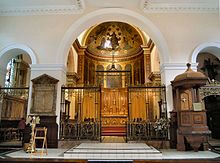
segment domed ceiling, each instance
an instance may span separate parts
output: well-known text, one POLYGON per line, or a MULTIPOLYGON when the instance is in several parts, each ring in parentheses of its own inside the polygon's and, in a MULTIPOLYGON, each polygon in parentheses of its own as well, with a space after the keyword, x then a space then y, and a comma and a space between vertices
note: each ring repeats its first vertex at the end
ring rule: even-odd
POLYGON ((128 56, 132 55, 136 53, 142 49, 140 47, 143 43, 143 41, 140 34, 135 28, 130 25, 126 23, 118 22, 106 22, 101 24, 100 24, 93 28, 86 38, 86 42, 87 50, 94 55, 101 56, 110 56, 113 54, 117 57, 128 56))

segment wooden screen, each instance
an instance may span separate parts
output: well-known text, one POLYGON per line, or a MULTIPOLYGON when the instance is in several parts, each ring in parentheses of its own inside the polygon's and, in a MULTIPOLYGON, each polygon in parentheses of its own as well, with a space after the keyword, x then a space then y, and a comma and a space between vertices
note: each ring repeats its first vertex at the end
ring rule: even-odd
POLYGON ((128 117, 128 96, 127 88, 120 88, 114 89, 106 88, 102 88, 102 92, 101 99, 102 97, 101 117, 101 121, 102 127, 101 125, 102 135, 105 136, 125 136, 126 134, 126 124, 128 117))

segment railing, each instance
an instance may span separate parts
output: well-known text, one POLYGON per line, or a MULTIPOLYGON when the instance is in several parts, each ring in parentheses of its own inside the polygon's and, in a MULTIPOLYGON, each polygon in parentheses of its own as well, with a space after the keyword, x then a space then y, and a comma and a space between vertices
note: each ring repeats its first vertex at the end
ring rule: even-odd
POLYGON ((16 88, 18 87, 14 88, 8 87, 3 87, 1 88, 0 89, 0 99, 1 101, 3 97, 6 96, 11 96, 20 98, 25 99, 29 98, 28 97, 29 88, 27 87, 16 88))
MULTIPOLYGON (((129 141, 150 140, 168 140, 169 126, 168 121, 167 121, 163 124, 159 123, 160 120, 159 120, 155 122, 128 122, 127 125, 127 140, 129 141)), ((78 140, 80 139, 99 140, 100 138, 100 127, 99 122, 84 122, 78 123, 80 122, 76 122, 74 123, 70 123, 62 124, 61 131, 61 138, 68 139, 74 139, 78 140)))
POLYGON ((95 140, 99 140, 100 136, 100 129, 99 122, 95 122, 87 121, 89 122, 84 122, 78 123, 80 122, 68 123, 63 123, 61 127, 61 131, 60 133, 61 138, 68 139, 84 139, 95 140))
MULTIPOLYGON (((158 84, 147 84, 149 85, 128 87, 129 95, 128 97, 129 101, 128 103, 129 107, 128 109, 129 113, 128 117, 126 119, 126 130, 127 128, 126 136, 128 141, 147 140, 167 140, 168 138, 169 126, 167 122, 166 92, 165 87, 158 84), (133 101, 132 98, 135 98, 143 103, 142 109, 140 109, 139 105, 132 105, 137 103, 137 101, 133 101), (139 118, 135 118, 140 115, 135 113, 138 108, 139 113, 146 112, 145 115, 139 118), (154 114, 154 110, 159 110, 159 114, 154 114), (161 118, 158 120, 152 121, 156 118, 161 118), (162 118, 166 122, 160 121, 162 118), (145 98, 138 99, 138 97, 143 97, 145 98), (139 119, 148 119, 144 121, 139 119)), ((60 134, 60 139, 76 139, 101 140, 101 133, 100 135, 102 125, 100 116, 101 104, 100 87, 62 87, 61 115, 60 134), (69 110, 75 110, 75 117, 70 118, 69 110), (85 97, 90 100, 91 103, 86 103, 85 97), (70 105, 71 102, 74 105, 70 105)))
POLYGON ((20 134, 18 130, 18 128, 0 128, 0 142, 10 141, 15 140, 19 140, 19 138, 21 138, 20 134))
POLYGON ((168 122, 165 123, 167 124, 160 124, 159 121, 161 120, 159 120, 155 122, 144 122, 146 121, 138 122, 129 122, 127 126, 127 137, 128 141, 148 140, 168 140, 168 136, 169 128, 168 122))

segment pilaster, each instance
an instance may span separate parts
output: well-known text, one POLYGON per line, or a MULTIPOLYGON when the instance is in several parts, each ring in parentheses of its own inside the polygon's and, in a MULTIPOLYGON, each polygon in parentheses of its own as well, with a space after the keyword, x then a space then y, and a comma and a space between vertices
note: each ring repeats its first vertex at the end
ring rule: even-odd
MULTIPOLYGON (((66 69, 65 65, 59 64, 32 64, 31 67, 30 71, 31 73, 30 81, 35 78, 36 78, 44 74, 46 74, 58 80, 59 80, 57 86, 57 93, 56 110, 56 120, 57 124, 59 124, 60 118, 60 110, 61 92, 61 88, 66 82, 66 69)), ((30 110, 32 106, 32 100, 33 99, 29 98, 28 105, 28 109, 27 114, 30 114, 30 110)), ((32 88, 33 84, 34 83, 30 82, 29 97, 32 97, 32 88)))
POLYGON ((150 55, 151 55, 149 47, 145 46, 141 46, 143 50, 144 58, 144 74, 145 82, 146 84, 149 80, 148 77, 149 77, 151 70, 151 59, 150 55))

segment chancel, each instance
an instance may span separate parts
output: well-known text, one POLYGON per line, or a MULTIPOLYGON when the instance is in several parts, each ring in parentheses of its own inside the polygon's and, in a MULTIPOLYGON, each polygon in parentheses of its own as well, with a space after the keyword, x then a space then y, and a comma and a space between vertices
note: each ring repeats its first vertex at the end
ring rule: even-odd
POLYGON ((0 147, 9 150, 8 154, 0 152, 3 161, 21 161, 25 158, 31 158, 29 162, 35 162, 34 158, 43 158, 45 162, 51 157, 53 161, 66 162, 70 161, 83 162, 108 161, 147 162, 152 160, 164 162, 168 161, 175 162, 187 160, 198 161, 219 161, 220 131, 220 45, 219 0, 213 0, 209 2, 203 0, 188 1, 156 0, 111 0, 107 1, 95 0, 62 0, 48 1, 24 0, 18 3, 9 0, 0 2, 0 19, 1 25, 0 38, 0 147), (18 123, 23 117, 27 123, 22 136, 19 132, 18 123), (40 123, 34 123, 33 117, 39 117, 40 123), (10 151, 13 146, 18 151, 10 151), (37 152, 40 148, 41 154, 37 152), (28 120, 32 117, 32 121, 28 120))

